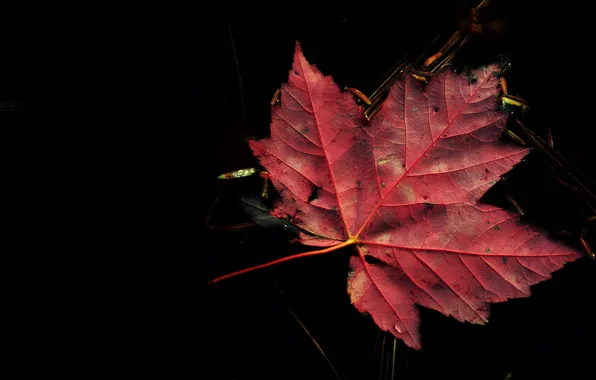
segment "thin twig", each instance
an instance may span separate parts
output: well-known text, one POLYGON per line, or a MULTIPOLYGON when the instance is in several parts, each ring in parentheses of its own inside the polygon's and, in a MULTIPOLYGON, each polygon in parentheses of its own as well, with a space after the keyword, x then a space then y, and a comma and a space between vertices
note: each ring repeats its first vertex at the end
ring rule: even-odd
POLYGON ((373 347, 373 353, 369 367, 369 369, 367 379, 370 380, 372 379, 372 370, 374 363, 376 355, 378 344, 381 334, 381 330, 377 328, 377 333, 373 347))
MULTIPOLYGON (((574 181, 576 185, 580 188, 590 197, 592 201, 596 200, 596 197, 592 191, 577 178, 582 176, 582 179, 593 187, 596 187, 590 178, 587 177, 578 170, 572 167, 564 156, 552 148, 539 136, 518 120, 516 120, 518 125, 527 136, 534 146, 538 148, 548 156, 560 169, 564 170, 569 177, 574 181)), ((596 213, 596 209, 589 202, 585 202, 591 210, 596 213)))
POLYGON ((394 337, 393 348, 392 368, 391 373, 391 380, 394 380, 395 378, 395 368, 396 354, 396 350, 397 338, 394 337))
POLYGON ((227 0, 225 3, 226 21, 232 48, 236 67, 236 73, 239 87, 241 104, 241 108, 242 112, 243 120, 246 120, 246 114, 245 107, 243 86, 240 68, 239 62, 236 49, 232 30, 231 28, 229 15, 228 10, 228 5, 227 0))
MULTIPOLYGON (((309 331, 304 324, 292 309, 284 302, 284 305, 288 311, 294 318, 309 337, 322 355, 338 380, 343 380, 343 378, 338 372, 333 365, 318 342, 309 331)), ((285 298, 285 293, 274 283, 273 285, 280 294, 285 298)))
POLYGON ((385 350, 386 336, 384 333, 381 348, 381 353, 379 371, 379 380, 383 380, 382 377, 383 369, 383 365, 385 354, 385 350))

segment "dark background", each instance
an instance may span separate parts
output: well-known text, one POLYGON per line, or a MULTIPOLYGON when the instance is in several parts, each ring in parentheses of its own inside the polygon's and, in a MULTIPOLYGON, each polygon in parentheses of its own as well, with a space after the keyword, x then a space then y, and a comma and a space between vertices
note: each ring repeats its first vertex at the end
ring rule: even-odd
MULTIPOLYGON (((258 194, 260 181, 251 178, 223 183, 214 179, 220 173, 258 165, 245 142, 246 137, 266 137, 269 130, 270 100, 280 83, 287 80, 296 40, 301 41, 305 57, 342 86, 354 87, 369 95, 378 86, 386 73, 405 55, 417 58, 440 32, 446 38, 457 29, 456 17, 476 2, 464 1, 423 2, 399 1, 388 3, 373 1, 356 3, 308 1, 260 5, 253 2, 228 2, 220 5, 211 16, 219 22, 209 35, 220 44, 215 71, 216 86, 212 89, 209 112, 216 115, 217 125, 207 127, 208 165, 201 167, 207 193, 199 224, 211 209, 211 225, 224 226, 249 221, 236 203, 240 195, 258 194)), ((204 285, 205 296, 198 301, 206 319, 200 327, 204 379, 335 379, 334 375, 315 345, 290 313, 289 307, 301 320, 345 379, 378 379, 382 338, 370 317, 359 314, 351 304, 346 289, 349 249, 257 271, 211 286, 204 285)), ((493 305, 490 321, 485 327, 462 323, 421 307, 423 351, 417 352, 397 341, 395 379, 503 379, 511 371, 513 379, 593 378, 594 302, 596 263, 587 256, 554 273, 553 278, 533 287, 531 297, 493 305)), ((504 54, 513 65, 506 75, 510 93, 527 99, 533 108, 522 118, 528 126, 544 138, 547 126, 552 131, 555 147, 593 179, 592 98, 589 94, 592 81, 588 61, 590 26, 580 18, 580 8, 562 5, 551 7, 537 1, 524 2, 504 1, 493 7, 494 17, 505 21, 505 28, 495 35, 477 37, 457 55, 459 64, 488 64, 504 54)), ((515 211, 505 198, 511 195, 525 210, 525 220, 555 233, 569 232, 569 242, 579 249, 578 236, 583 220, 578 201, 554 180, 547 160, 535 151, 489 192, 483 200, 515 211)), ((202 244, 203 280, 302 251, 301 247, 288 244, 288 236, 258 228, 235 231, 221 231, 202 228, 206 244, 202 244)), ((189 76, 192 99, 204 90, 204 72, 189 76)), ((387 333, 385 351, 392 354, 393 339, 387 333)))
MULTIPOLYGON (((337 82, 370 94, 402 56, 418 57, 440 32, 445 38, 455 31, 457 15, 476 4, 470 0, 431 2, 401 1, 385 2, 219 2, 167 7, 160 3, 127 8, 105 4, 83 8, 27 3, 4 8, 0 18, 0 121, 9 175, 4 186, 15 193, 4 200, 17 210, 10 226, 20 231, 16 265, 4 265, 10 285, 6 292, 18 302, 5 308, 16 322, 6 325, 17 337, 10 349, 20 370, 45 373, 77 372, 78 377, 100 372, 137 374, 161 369, 166 378, 180 372, 208 379, 335 379, 325 360, 289 310, 298 316, 345 379, 378 379, 381 347, 385 335, 385 356, 392 355, 393 340, 352 307, 346 289, 349 250, 284 264, 209 286, 207 279, 304 250, 283 234, 258 228, 235 231, 208 230, 203 222, 211 209, 211 224, 222 227, 249 220, 237 205, 238 196, 258 194, 261 184, 254 178, 223 183, 214 179, 220 173, 257 165, 244 139, 268 136, 271 96, 287 78, 296 40, 300 40, 307 59, 337 82), (150 180, 129 189, 142 171, 148 171, 150 180), (167 239, 164 225, 181 227, 167 239), (32 223, 44 233, 28 228, 32 223)), ((593 378, 595 261, 584 258, 554 273, 552 279, 532 287, 532 297, 494 305, 488 326, 464 324, 422 308, 423 351, 417 352, 396 343, 396 379, 503 379, 510 371, 514 379, 593 378)), ((495 36, 478 37, 457 55, 461 64, 489 63, 504 53, 513 65, 506 75, 510 92, 530 101, 532 108, 523 121, 541 136, 551 127, 556 148, 594 179, 593 128, 592 22, 591 13, 572 2, 550 6, 536 0, 520 3, 508 0, 495 7, 495 17, 505 20, 505 29, 495 36)), ((525 209, 525 220, 555 233, 566 230, 575 246, 584 219, 577 200, 553 179, 546 159, 535 151, 487 194, 486 201, 514 211, 505 198, 511 195, 525 209)))
POLYGON ((43 115, 48 109, 48 100, 54 88, 55 66, 56 54, 54 47, 58 44, 52 36, 47 20, 43 15, 44 11, 43 7, 37 7, 28 10, 24 7, 7 7, 0 17, 0 36, 2 34, 0 54, 0 123, 7 148, 11 146, 16 142, 11 140, 12 136, 20 136, 19 131, 37 129, 39 125, 47 124, 43 115))

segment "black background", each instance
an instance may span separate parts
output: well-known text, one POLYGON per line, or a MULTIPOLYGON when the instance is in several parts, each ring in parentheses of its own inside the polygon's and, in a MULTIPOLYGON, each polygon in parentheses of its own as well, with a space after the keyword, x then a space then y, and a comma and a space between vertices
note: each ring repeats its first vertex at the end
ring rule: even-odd
MULTIPOLYGON (((8 6, 0 17, 0 33, 2 37, 2 49, 0 61, 0 122, 7 147, 11 147, 16 141, 11 141, 11 136, 20 136, 19 132, 13 135, 13 131, 34 129, 40 125, 47 124, 43 115, 48 109, 48 100, 53 90, 52 86, 54 82, 54 61, 56 57, 52 50, 58 42, 52 38, 47 19, 43 17, 44 10, 42 6, 27 10, 20 7, 12 7, 8 6)), ((12 166, 17 162, 11 161, 12 166)))
MULTIPOLYGON (((459 13, 476 3, 463 1, 425 2, 404 1, 387 3, 371 1, 357 3, 306 1, 261 5, 251 2, 221 4, 212 15, 219 22, 210 34, 223 48, 216 56, 216 84, 212 89, 209 111, 217 120, 216 125, 207 127, 208 166, 200 165, 207 192, 198 223, 202 223, 211 208, 211 225, 222 226, 249 221, 236 204, 239 195, 257 194, 261 185, 258 179, 246 179, 223 183, 214 179, 220 173, 258 165, 245 142, 246 137, 266 137, 269 130, 269 101, 281 82, 286 82, 296 40, 301 41, 305 57, 342 86, 347 85, 369 94, 379 85, 386 72, 406 54, 417 57, 439 33, 449 36, 457 27, 454 21, 459 13)), ((202 227, 204 236, 201 252, 204 295, 199 302, 207 320, 200 326, 205 379, 276 379, 335 378, 319 351, 286 307, 293 309, 346 380, 377 378, 382 337, 369 316, 360 315, 351 304, 346 289, 349 250, 283 264, 208 286, 204 282, 216 276, 302 251, 302 247, 287 244, 289 237, 257 228, 238 231, 217 231, 202 227)), ((511 371, 513 379, 593 378, 594 317, 595 262, 585 257, 553 274, 553 278, 533 287, 531 297, 493 305, 490 321, 486 326, 463 324, 427 309, 421 308, 423 351, 417 352, 396 342, 396 379, 503 379, 511 371)), ((528 99, 533 109, 523 117, 526 124, 544 138, 547 126, 553 133, 555 147, 587 174, 594 178, 591 131, 592 97, 588 96, 592 77, 588 65, 589 25, 580 20, 578 8, 561 6, 549 7, 538 1, 526 2, 502 1, 495 9, 496 17, 506 20, 506 28, 497 36, 476 37, 457 57, 461 64, 487 64, 503 53, 513 65, 506 75, 510 93, 528 99)), ((525 220, 555 233, 564 230, 571 234, 570 243, 580 249, 576 239, 583 222, 577 201, 552 178, 547 160, 535 151, 487 194, 485 201, 513 210, 505 198, 510 195, 525 209, 525 220)), ((204 71, 188 76, 190 104, 204 90, 204 71)), ((386 334, 386 351, 392 351, 393 338, 386 334)), ((195 105, 197 114, 206 108, 195 105)))
MULTIPOLYGON (((456 0, 436 2, 394 1, 340 2, 219 2, 181 6, 150 4, 126 9, 105 4, 87 8, 29 4, 5 8, 0 16, 0 116, 8 165, 18 175, 6 183, 17 195, 5 198, 18 210, 11 226, 20 231, 18 266, 5 265, 11 285, 7 292, 19 302, 7 308, 18 323, 7 325, 18 337, 10 352, 19 358, 20 369, 54 373, 76 370, 79 377, 100 372, 117 373, 123 365, 131 375, 160 368, 166 377, 178 372, 207 379, 334 379, 329 366, 287 308, 298 316, 345 379, 377 379, 383 335, 387 355, 394 341, 351 305, 345 286, 350 250, 296 261, 241 276, 210 287, 206 281, 220 275, 304 250, 288 243, 289 236, 258 228, 224 232, 204 227, 210 208, 212 225, 223 226, 249 221, 237 204, 238 196, 258 193, 261 184, 255 177, 226 183, 214 179, 220 173, 257 165, 244 139, 268 136, 271 96, 287 78, 296 40, 301 41, 306 58, 335 81, 370 94, 403 55, 418 56, 440 32, 448 37, 457 27, 453 19, 475 2, 456 0), (146 170, 152 180, 130 191, 127 186, 146 170), (164 225, 176 225, 175 238, 165 238, 164 225), (96 170, 93 165, 113 163, 113 167, 96 170), (34 223, 43 233, 23 227, 34 223), (71 129, 65 126, 67 118, 75 122, 71 129), (162 245, 153 244, 156 239, 168 240, 162 245)), ((488 326, 465 324, 421 308, 423 351, 416 352, 396 342, 396 379, 502 379, 511 371, 513 379, 592 378, 595 262, 586 257, 554 273, 552 279, 532 287, 532 297, 494 305, 488 326)), ((477 37, 457 55, 462 64, 488 63, 504 53, 513 65, 506 75, 510 92, 530 101, 532 109, 523 120, 541 136, 551 127, 556 148, 594 179, 592 129, 593 110, 590 12, 573 3, 548 6, 538 1, 519 2, 501 1, 495 11, 507 26, 497 37, 477 37)), ((583 219, 577 200, 554 180, 544 158, 535 151, 487 194, 486 201, 514 211, 505 198, 512 195, 526 212, 525 220, 555 233, 565 229, 575 247, 583 219)))

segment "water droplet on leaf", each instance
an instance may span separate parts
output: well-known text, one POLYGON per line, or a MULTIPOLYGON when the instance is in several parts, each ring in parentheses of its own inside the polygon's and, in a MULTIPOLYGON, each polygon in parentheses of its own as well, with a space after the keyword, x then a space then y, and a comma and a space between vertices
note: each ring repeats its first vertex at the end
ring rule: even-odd
POLYGON ((396 322, 394 326, 395 330, 399 333, 401 333, 405 332, 405 328, 401 322, 396 322))

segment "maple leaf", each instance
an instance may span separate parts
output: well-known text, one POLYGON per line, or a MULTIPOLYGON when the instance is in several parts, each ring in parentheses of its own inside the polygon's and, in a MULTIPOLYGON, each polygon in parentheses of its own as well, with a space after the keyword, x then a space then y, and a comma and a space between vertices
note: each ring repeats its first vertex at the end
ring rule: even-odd
POLYGON ((370 314, 378 326, 417 350, 421 347, 418 304, 465 321, 482 324, 487 321, 490 303, 530 295, 530 286, 548 278, 552 272, 582 256, 579 252, 547 238, 542 230, 520 223, 518 215, 478 201, 487 190, 527 154, 529 149, 499 142, 508 115, 498 110, 500 90, 498 65, 483 67, 466 77, 445 69, 424 87, 407 74, 393 86, 380 112, 369 122, 363 121, 363 111, 349 92, 342 92, 333 81, 307 62, 298 43, 288 83, 281 87, 281 106, 272 106, 271 137, 249 142, 253 152, 267 171, 281 198, 270 213, 280 219, 289 220, 301 230, 298 240, 304 244, 328 248, 299 255, 320 254, 354 244, 358 254, 350 259, 348 291, 355 308, 370 314))

